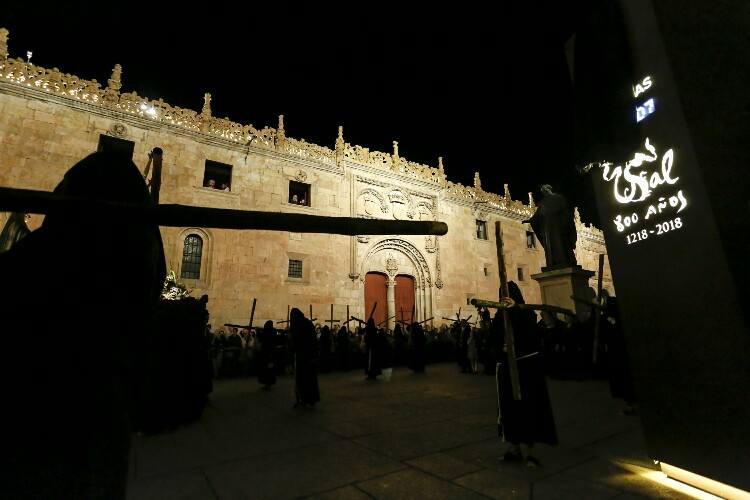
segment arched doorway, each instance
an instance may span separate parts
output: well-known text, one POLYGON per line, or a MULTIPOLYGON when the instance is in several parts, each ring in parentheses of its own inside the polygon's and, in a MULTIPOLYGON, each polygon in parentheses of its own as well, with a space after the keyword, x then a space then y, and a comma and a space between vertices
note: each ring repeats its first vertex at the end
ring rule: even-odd
MULTIPOLYGON (((432 317, 433 287, 432 274, 426 258, 414 244, 402 238, 385 238, 373 243, 365 253, 361 264, 360 279, 366 282, 368 273, 387 274, 407 277, 413 280, 413 286, 405 285, 398 291, 398 285, 388 289, 386 280, 386 302, 390 297, 391 307, 385 311, 392 310, 393 320, 400 319, 400 309, 395 306, 395 293, 406 290, 413 290, 414 296, 413 317, 414 321, 420 321, 432 317)), ((410 312, 412 308, 409 297, 404 299, 404 314, 408 321, 407 307, 410 312)), ((372 307, 373 302, 365 302, 366 306, 372 307)), ((370 314, 368 310, 362 314, 370 314)), ((391 329, 396 325, 390 324, 391 329)))
POLYGON ((391 315, 396 315, 396 320, 411 323, 414 321, 415 313, 415 282, 413 276, 403 275, 397 275, 395 279, 396 284, 395 289, 395 310, 391 315))
MULTIPOLYGON (((365 316, 369 316, 375 305, 375 311, 372 316, 377 325, 386 321, 387 315, 387 277, 385 274, 376 272, 368 272, 365 277, 365 316)), ((363 317, 362 319, 366 321, 369 317, 363 317)))

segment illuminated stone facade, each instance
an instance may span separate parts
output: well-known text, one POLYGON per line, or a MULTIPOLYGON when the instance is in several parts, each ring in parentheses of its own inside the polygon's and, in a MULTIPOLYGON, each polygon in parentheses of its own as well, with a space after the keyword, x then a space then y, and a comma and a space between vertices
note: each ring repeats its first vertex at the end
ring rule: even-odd
MULTIPOLYGON (((235 231, 204 228, 162 228, 168 267, 181 275, 185 237, 197 234, 203 243, 198 279, 182 279, 196 296, 207 293, 212 324, 247 323, 253 297, 258 299, 254 324, 286 318, 288 305, 308 312, 310 303, 319 322, 327 318, 334 303, 334 318, 343 319, 348 304, 351 314, 364 317, 364 282, 367 272, 412 276, 415 283, 415 306, 417 319, 451 317, 473 297, 497 299, 499 283, 495 239, 495 221, 502 223, 508 279, 517 280, 529 302, 540 301, 540 288, 529 276, 539 272, 545 260, 542 247, 528 248, 526 232, 532 229, 520 222, 531 215, 535 207, 511 199, 507 186, 503 196, 483 191, 478 174, 471 188, 448 181, 440 159, 437 167, 417 164, 399 156, 397 142, 389 154, 346 143, 340 127, 332 149, 285 136, 282 116, 276 128, 258 128, 211 116, 210 94, 206 94, 201 113, 120 91, 122 69, 117 64, 106 86, 7 57, 7 31, 0 31, 0 186, 52 190, 70 166, 98 148, 102 135, 134 142, 133 160, 142 168, 154 146, 164 150, 161 202, 210 207, 341 216, 446 221, 450 230, 444 237, 407 236, 349 236, 261 231, 235 231), (230 193, 203 187, 207 160, 231 165, 230 193), (289 202, 291 182, 309 185, 309 207, 289 202), (289 260, 302 260, 302 277, 289 277, 289 260), (477 237, 477 220, 486 222, 486 240, 477 237)), ((596 272, 598 253, 606 253, 601 231, 578 222, 577 258, 583 267, 596 272)), ((612 289, 608 263, 604 275, 604 288, 612 289)), ((117 260, 128 256, 112 255, 113 274, 117 277, 117 260)), ((8 214, 0 214, 2 224, 8 214)))

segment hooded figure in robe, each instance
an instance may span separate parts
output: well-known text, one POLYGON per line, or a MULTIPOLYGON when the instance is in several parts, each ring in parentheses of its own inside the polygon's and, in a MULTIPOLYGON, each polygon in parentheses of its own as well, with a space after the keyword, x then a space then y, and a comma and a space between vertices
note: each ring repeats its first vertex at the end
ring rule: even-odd
MULTIPOLYGON (((13 411, 4 412, 8 431, 3 445, 4 496, 12 498, 125 498, 127 479, 131 421, 137 414, 146 384, 143 372, 157 305, 165 276, 164 254, 158 225, 121 214, 72 209, 47 214, 41 227, 16 243, 10 250, 0 255, 0 303, 6 312, 0 321, 0 333, 6 342, 0 378, 6 406, 13 411)), ((93 153, 73 166, 53 192, 57 194, 149 206, 153 203, 141 173, 130 159, 111 153, 93 153)))

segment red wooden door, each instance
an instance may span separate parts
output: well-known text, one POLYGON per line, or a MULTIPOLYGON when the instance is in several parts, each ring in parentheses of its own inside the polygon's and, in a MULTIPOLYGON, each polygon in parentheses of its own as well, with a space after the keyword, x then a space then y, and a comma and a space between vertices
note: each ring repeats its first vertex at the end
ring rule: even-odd
POLYGON ((385 321, 387 312, 387 279, 385 274, 371 272, 366 274, 365 281, 365 317, 361 318, 366 321, 376 302, 377 306, 373 315, 376 325, 385 321))
POLYGON ((396 275, 395 303, 396 311, 391 314, 396 314, 396 320, 402 320, 410 323, 414 321, 413 315, 415 300, 414 280, 411 276, 401 275, 396 275))

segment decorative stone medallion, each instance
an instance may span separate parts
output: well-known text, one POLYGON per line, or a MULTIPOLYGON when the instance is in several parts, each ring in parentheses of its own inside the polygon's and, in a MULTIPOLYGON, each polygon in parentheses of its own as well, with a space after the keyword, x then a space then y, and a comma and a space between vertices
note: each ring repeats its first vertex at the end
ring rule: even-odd
POLYGON ((107 132, 108 135, 120 138, 125 137, 128 133, 128 128, 123 124, 118 122, 114 122, 110 127, 107 132))

